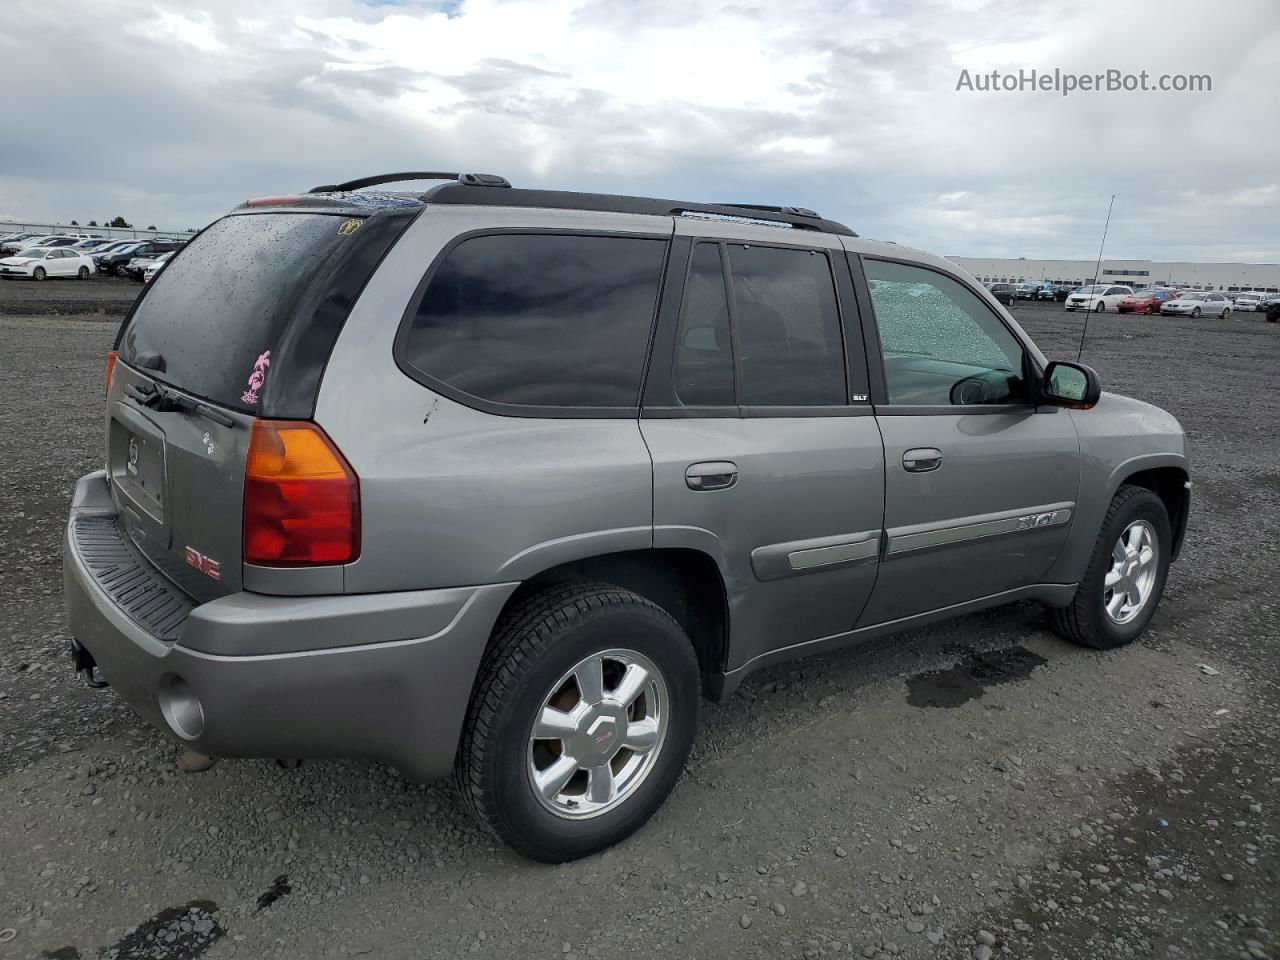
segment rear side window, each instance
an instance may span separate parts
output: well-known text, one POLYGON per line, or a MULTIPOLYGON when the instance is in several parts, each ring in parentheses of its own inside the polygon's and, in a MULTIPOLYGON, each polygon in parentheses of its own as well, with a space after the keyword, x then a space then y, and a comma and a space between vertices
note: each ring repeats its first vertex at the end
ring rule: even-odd
POLYGON ((840 405, 847 402, 844 356, 835 288, 828 258, 820 252, 726 244, 732 279, 740 378, 739 399, 742 405, 840 405))
POLYGON ((403 360, 432 381, 484 401, 536 407, 636 408, 667 245, 666 240, 629 237, 549 234, 481 235, 461 241, 444 255, 417 303, 410 307, 410 323, 402 335, 403 360))
MULTIPOLYGON (((272 352, 292 317, 296 306, 323 264, 355 231, 342 229, 344 218, 330 215, 272 213, 227 216, 211 225, 166 265, 147 290, 124 331, 120 346, 120 360, 132 364, 146 358, 157 377, 216 403, 258 414, 263 384, 272 376, 272 352)), ((142 247, 131 252, 140 256, 142 247)))
POLYGON ((828 257, 819 251, 761 247, 732 243, 701 242, 694 246, 675 350, 674 383, 676 397, 684 406, 815 406, 844 405, 847 401, 845 359, 835 287, 828 257), (731 286, 726 290, 722 257, 726 257, 731 286))

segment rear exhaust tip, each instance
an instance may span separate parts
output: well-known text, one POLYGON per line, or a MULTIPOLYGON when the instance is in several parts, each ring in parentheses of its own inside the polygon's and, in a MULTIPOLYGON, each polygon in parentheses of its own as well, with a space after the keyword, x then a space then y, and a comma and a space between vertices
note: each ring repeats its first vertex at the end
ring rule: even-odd
POLYGON ((205 724, 205 717, 202 703, 189 684, 178 675, 168 674, 161 680, 157 693, 157 699, 165 722, 178 737, 185 741, 192 741, 203 735, 205 724))

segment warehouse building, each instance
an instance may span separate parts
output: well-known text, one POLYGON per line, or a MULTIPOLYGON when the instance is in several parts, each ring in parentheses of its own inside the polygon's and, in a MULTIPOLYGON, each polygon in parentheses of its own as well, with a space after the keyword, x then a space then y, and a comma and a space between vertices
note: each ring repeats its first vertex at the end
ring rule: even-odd
POLYGON ((1062 260, 1019 258, 982 258, 951 256, 951 260, 982 282, 1046 282, 1076 286, 1093 283, 1116 283, 1138 289, 1156 286, 1232 292, 1246 290, 1280 292, 1280 264, 1208 263, 1104 259, 1099 270, 1096 260, 1062 260))

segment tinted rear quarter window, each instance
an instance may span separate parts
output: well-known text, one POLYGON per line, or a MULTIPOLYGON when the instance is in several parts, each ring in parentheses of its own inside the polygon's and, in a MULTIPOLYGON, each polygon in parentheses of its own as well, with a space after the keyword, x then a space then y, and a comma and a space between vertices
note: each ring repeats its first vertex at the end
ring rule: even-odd
POLYGON ((440 385, 489 402, 536 407, 636 408, 667 242, 656 238, 547 234, 502 234, 470 237, 450 249, 435 269, 417 303, 410 306, 409 324, 402 336, 402 358, 432 386, 440 385))
POLYGON ((265 366, 260 361, 278 342, 299 300, 324 262, 347 238, 338 232, 344 218, 329 215, 272 213, 228 216, 210 226, 167 264, 151 284, 124 331, 120 346, 120 359, 131 364, 142 354, 159 354, 165 367, 157 378, 220 404, 257 413, 260 391, 248 387, 255 368, 270 377, 270 356, 265 366))

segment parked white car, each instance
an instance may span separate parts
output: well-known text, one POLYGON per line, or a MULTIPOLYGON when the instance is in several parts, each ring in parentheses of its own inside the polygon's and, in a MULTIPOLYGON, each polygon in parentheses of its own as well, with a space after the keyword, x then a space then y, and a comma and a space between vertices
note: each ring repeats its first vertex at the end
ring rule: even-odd
POLYGON ((1236 295, 1233 306, 1233 310, 1245 312, 1254 312, 1258 310, 1268 297, 1268 294, 1249 291, 1240 293, 1236 295))
POLYGON ((168 260, 173 256, 173 252, 166 252, 155 258, 145 269, 142 277, 144 284, 148 284, 153 280, 155 276, 168 260))
POLYGON ((1115 310, 1122 299, 1133 294, 1133 290, 1129 286, 1109 285, 1104 284, 1084 286, 1072 292, 1065 301, 1066 311, 1089 310, 1100 312, 1107 310, 1115 310))
POLYGON ((93 260, 83 253, 62 247, 38 247, 22 250, 16 255, 0 259, 0 277, 7 279, 19 277, 41 280, 55 276, 66 276, 88 279, 94 270, 93 260))
POLYGON ((1222 294, 1214 292, 1191 291, 1174 300, 1168 301, 1161 305, 1160 311, 1162 315, 1179 315, 1197 318, 1203 315, 1211 315, 1224 319, 1230 315, 1232 308, 1231 302, 1222 294))

